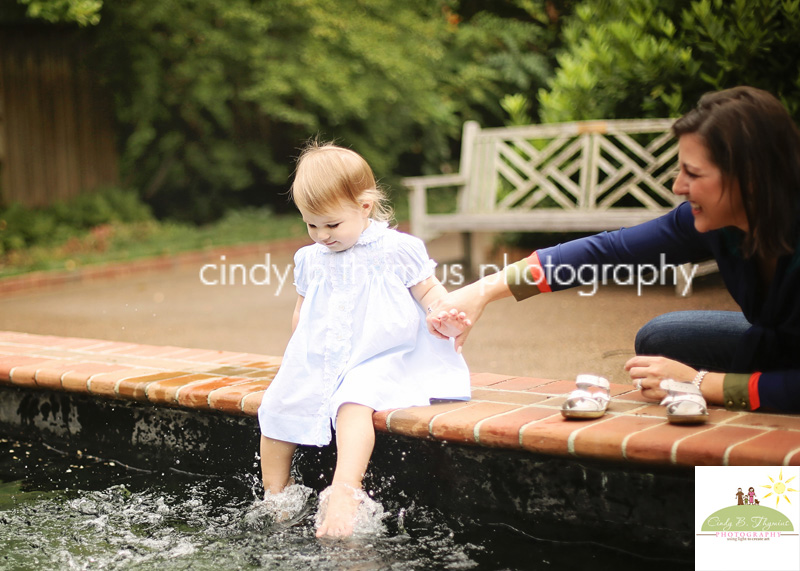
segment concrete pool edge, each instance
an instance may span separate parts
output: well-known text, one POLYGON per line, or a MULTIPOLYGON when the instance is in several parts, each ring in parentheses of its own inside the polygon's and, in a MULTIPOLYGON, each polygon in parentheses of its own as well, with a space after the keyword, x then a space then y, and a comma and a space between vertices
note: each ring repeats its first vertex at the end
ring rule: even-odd
MULTIPOLYGON (((438 510, 449 518, 474 520, 489 531, 494 525, 520 533, 520 539, 535 537, 560 541, 586 541, 656 557, 689 558, 693 544, 693 504, 686 499, 693 486, 693 473, 673 468, 623 465, 597 461, 581 461, 524 452, 435 441, 379 432, 368 479, 369 489, 378 489, 377 497, 396 496, 438 510)), ((176 471, 217 475, 258 474, 256 453, 257 441, 254 419, 211 412, 193 411, 97 398, 90 395, 0 386, 0 436, 24 439, 37 439, 66 452, 90 454, 138 468, 153 470, 161 479, 176 471)), ((295 466, 303 482, 319 491, 329 483, 335 456, 334 448, 302 448, 295 466)))

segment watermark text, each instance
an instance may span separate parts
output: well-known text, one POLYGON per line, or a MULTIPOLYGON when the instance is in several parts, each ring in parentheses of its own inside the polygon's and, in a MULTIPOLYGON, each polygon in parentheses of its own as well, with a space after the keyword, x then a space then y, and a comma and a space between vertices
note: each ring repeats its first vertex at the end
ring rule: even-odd
MULTIPOLYGON (((683 296, 689 291, 698 268, 696 264, 678 265, 668 263, 664 254, 660 255, 659 264, 582 264, 577 266, 565 264, 555 264, 548 258, 541 260, 541 271, 536 273, 536 277, 526 268, 511 264, 505 253, 502 264, 483 264, 478 268, 477 277, 487 284, 496 284, 498 280, 521 285, 540 286, 544 283, 553 289, 578 288, 579 296, 595 296, 600 286, 613 285, 634 286, 639 297, 647 286, 684 284, 683 296)), ((266 253, 263 263, 247 264, 227 262, 226 256, 221 255, 218 263, 206 263, 200 268, 199 279, 205 286, 235 286, 240 285, 271 286, 275 287, 274 295, 279 296, 293 273, 293 264, 278 265, 272 262, 271 254, 266 253)), ((462 264, 443 264, 437 267, 436 276, 445 286, 457 288, 468 284, 468 273, 462 264)), ((345 281, 354 282, 368 279, 372 269, 359 265, 355 265, 343 274, 345 281)), ((399 265, 390 270, 404 281, 416 270, 399 265)))

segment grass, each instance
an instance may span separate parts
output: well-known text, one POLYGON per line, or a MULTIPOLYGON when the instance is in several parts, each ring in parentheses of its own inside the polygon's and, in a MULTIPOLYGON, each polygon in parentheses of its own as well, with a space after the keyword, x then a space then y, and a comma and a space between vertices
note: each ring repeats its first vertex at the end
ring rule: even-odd
POLYGON ((172 222, 158 222, 153 220, 99 225, 77 236, 73 236, 58 244, 33 246, 9 251, 0 256, 0 278, 23 274, 36 271, 61 270, 71 271, 89 265, 171 255, 183 252, 240 244, 262 242, 284 238, 306 236, 306 229, 299 215, 276 215, 266 209, 244 209, 230 212, 216 223, 200 227, 172 222))
MULTIPOLYGON (((85 266, 141 259, 234 245, 265 242, 279 239, 308 236, 299 213, 275 215, 269 207, 231 210, 215 223, 199 227, 188 223, 156 220, 135 191, 111 187, 81 194, 67 201, 40 208, 25 207, 19 204, 0 206, 0 278, 40 271, 73 271, 85 266)), ((408 207, 405 193, 390 194, 397 220, 408 220, 408 207)))

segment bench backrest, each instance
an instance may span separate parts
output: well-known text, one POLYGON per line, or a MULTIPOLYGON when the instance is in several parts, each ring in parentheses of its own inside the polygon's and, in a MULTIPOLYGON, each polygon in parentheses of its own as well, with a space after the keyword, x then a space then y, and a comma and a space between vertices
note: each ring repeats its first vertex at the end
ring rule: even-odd
POLYGON ((615 207, 640 208, 656 212, 671 208, 682 201, 671 192, 671 183, 677 171, 677 142, 670 132, 671 119, 643 119, 639 120, 611 120, 482 129, 478 123, 471 121, 464 124, 460 173, 467 181, 459 197, 459 211, 465 213, 514 212, 547 207, 584 212, 603 211, 615 207))

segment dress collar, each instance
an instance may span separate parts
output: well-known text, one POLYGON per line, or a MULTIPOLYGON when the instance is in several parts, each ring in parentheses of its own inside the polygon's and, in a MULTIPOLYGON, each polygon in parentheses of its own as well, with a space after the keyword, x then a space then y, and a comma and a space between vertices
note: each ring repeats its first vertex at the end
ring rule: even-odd
POLYGON ((356 243, 358 245, 368 244, 376 241, 383 235, 388 227, 388 222, 384 221, 378 221, 370 219, 370 223, 366 229, 360 235, 356 243))

